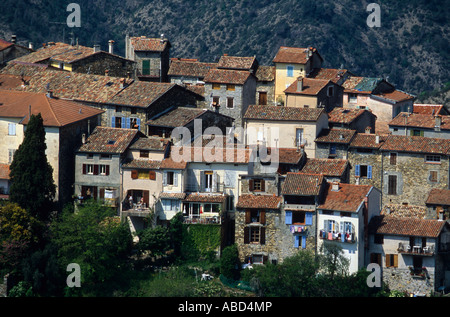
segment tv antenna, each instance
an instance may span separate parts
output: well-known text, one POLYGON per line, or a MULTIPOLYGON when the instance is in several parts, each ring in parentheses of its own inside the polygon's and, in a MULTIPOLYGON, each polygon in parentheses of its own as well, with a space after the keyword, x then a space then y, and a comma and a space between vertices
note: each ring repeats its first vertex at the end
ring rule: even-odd
MULTIPOLYGON (((67 23, 65 22, 55 22, 49 21, 50 24, 54 24, 67 25, 67 23)), ((63 27, 63 35, 62 42, 65 43, 65 27, 63 27)))

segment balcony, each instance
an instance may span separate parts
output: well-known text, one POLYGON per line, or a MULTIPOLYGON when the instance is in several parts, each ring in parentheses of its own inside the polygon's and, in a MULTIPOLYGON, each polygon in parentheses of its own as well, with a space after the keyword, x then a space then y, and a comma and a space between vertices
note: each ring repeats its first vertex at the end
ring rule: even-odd
POLYGON ((187 224, 221 224, 221 217, 217 215, 207 215, 203 216, 185 216, 184 219, 184 223, 187 224))
POLYGON ((435 249, 434 246, 426 246, 424 247, 416 245, 412 245, 405 243, 399 243, 398 249, 397 251, 402 254, 409 255, 434 256, 435 249))
POLYGON ((356 241, 356 237, 354 232, 346 233, 337 232, 333 232, 322 229, 321 229, 319 233, 319 237, 321 240, 334 241, 346 243, 355 243, 356 241))
POLYGON ((305 204, 284 204, 285 211, 286 210, 300 210, 311 211, 315 211, 315 205, 305 204))
POLYGON ((150 214, 150 208, 144 203, 145 204, 137 203, 133 203, 131 206, 128 201, 124 200, 122 203, 122 212, 126 214, 127 216, 146 217, 150 214))

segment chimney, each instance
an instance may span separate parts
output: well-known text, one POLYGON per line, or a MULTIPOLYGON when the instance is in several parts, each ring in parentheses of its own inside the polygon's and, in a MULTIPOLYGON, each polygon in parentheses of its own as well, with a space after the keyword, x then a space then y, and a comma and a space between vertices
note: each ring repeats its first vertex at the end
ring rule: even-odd
POLYGON ((339 191, 339 182, 332 182, 331 185, 331 190, 336 192, 339 191))
POLYGON ((297 81, 297 90, 298 92, 302 92, 303 90, 303 80, 302 78, 298 78, 297 81))
POLYGON ((164 34, 161 34, 160 40, 162 44, 165 42, 164 34))
POLYGON ((436 131, 440 131, 442 121, 442 117, 440 115, 436 115, 435 118, 435 129, 436 131))
POLYGON ((100 50, 100 45, 96 44, 94 46, 94 53, 101 51, 100 50))
POLYGON ((107 68, 105 71, 105 76, 108 76, 109 70, 107 68))
POLYGON ((385 209, 385 213, 386 215, 390 215, 391 212, 390 207, 386 207, 385 209))
POLYGON ((32 41, 31 43, 30 41, 28 46, 30 50, 31 48, 33 50, 34 49, 32 41))
POLYGON ((378 144, 380 143, 380 136, 378 135, 376 135, 375 139, 375 143, 378 144))
POLYGON ((365 132, 366 134, 370 134, 371 132, 371 128, 369 125, 367 128, 366 126, 365 132))
POLYGON ((109 53, 112 54, 113 54, 114 46, 114 42, 113 40, 109 40, 108 45, 109 43, 109 53))
POLYGON ((82 144, 85 144, 86 142, 86 135, 84 132, 82 135, 82 144))
POLYGON ((122 90, 125 86, 125 78, 120 78, 120 87, 122 90))
POLYGON ((16 44, 16 35, 12 35, 11 38, 11 43, 16 44))
POLYGON ((47 95, 46 93, 47 98, 53 98, 53 94, 52 90, 47 90, 47 95))

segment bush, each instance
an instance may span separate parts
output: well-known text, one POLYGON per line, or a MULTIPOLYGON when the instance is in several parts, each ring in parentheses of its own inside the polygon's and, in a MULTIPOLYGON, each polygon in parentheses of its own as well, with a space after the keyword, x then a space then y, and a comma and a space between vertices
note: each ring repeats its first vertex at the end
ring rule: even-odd
POLYGON ((239 267, 240 265, 239 254, 238 250, 237 245, 232 245, 224 248, 220 261, 220 270, 221 274, 228 278, 236 280, 240 279, 240 271, 239 267))

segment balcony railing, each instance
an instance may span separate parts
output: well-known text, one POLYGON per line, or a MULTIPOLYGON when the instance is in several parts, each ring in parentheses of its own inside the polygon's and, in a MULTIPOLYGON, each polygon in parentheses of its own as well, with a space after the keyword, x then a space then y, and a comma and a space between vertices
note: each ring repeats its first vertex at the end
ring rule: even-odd
POLYGON ((221 217, 219 216, 185 216, 184 219, 184 223, 187 224, 221 224, 221 217))
POLYGON ((284 208, 287 210, 313 210, 315 209, 315 205, 305 204, 284 204, 284 208))
POLYGON ((430 256, 434 255, 435 250, 435 246, 424 246, 426 247, 420 246, 411 246, 410 244, 404 243, 399 243, 398 250, 399 253, 407 254, 411 255, 415 255, 430 256))
POLYGON ((355 243, 356 241, 356 237, 354 232, 349 233, 333 232, 322 229, 321 229, 319 233, 319 238, 323 240, 334 241, 348 243, 355 243))

